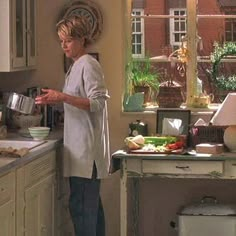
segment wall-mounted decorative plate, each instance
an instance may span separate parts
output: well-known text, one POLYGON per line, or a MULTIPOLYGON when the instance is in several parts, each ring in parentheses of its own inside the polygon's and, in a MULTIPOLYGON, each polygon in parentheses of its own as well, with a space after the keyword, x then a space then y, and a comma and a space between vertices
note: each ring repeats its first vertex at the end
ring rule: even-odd
POLYGON ((61 14, 60 13, 60 18, 65 17, 67 17, 71 15, 75 15, 82 16, 87 18, 91 25, 92 31, 91 33, 92 39, 93 40, 95 41, 100 35, 102 31, 103 23, 102 13, 101 13, 100 9, 97 4, 96 5, 93 1, 87 0, 78 0, 70 3, 65 6, 61 14))

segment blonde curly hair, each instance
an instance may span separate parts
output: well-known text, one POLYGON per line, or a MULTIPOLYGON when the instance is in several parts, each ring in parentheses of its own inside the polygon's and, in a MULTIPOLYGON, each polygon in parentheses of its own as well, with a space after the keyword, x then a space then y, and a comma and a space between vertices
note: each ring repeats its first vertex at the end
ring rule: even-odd
POLYGON ((75 39, 79 39, 84 38, 85 41, 84 44, 85 47, 92 43, 91 32, 91 25, 85 17, 84 17, 73 15, 70 16, 62 19, 56 24, 56 30, 59 36, 60 35, 61 35, 75 39))

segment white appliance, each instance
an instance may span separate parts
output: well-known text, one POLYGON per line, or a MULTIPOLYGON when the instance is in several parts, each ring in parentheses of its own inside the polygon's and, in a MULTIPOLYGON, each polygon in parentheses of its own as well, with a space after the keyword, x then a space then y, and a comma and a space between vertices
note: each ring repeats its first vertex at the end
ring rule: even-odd
POLYGON ((200 203, 194 204, 183 208, 178 214, 178 235, 181 236, 236 236, 236 205, 224 205, 217 202, 215 198, 204 197, 200 203))

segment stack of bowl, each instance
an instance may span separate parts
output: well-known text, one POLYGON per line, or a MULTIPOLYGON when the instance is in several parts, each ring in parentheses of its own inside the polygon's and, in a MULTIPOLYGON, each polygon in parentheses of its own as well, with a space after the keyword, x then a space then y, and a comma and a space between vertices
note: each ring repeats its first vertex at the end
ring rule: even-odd
POLYGON ((31 127, 40 126, 41 121, 43 116, 41 115, 43 114, 35 114, 29 115, 18 113, 14 113, 12 117, 14 126, 17 126, 15 127, 20 128, 18 132, 19 132, 19 134, 23 136, 30 137, 29 131, 28 128, 31 127))

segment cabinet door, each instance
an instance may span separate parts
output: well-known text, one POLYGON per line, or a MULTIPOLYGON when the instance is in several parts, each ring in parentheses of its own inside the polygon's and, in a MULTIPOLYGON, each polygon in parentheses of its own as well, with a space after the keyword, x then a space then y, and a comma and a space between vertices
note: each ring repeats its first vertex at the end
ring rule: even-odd
POLYGON ((12 30, 13 36, 13 41, 12 39, 13 45, 13 59, 12 63, 14 68, 21 67, 26 67, 26 27, 25 29, 26 23, 26 8, 25 1, 27 0, 15 0, 13 1, 12 10, 12 14, 13 20, 12 18, 13 26, 13 32, 12 30))
POLYGON ((25 198, 26 202, 25 211, 25 236, 54 236, 54 222, 55 206, 54 208, 55 200, 55 174, 53 174, 29 188, 25 192, 25 198))
POLYGON ((37 0, 0 0, 0 29, 4 29, 0 35, 0 53, 0 72, 4 72, 17 71, 23 70, 34 69, 36 65, 36 4, 37 0))
POLYGON ((15 236, 15 205, 13 200, 11 200, 6 203, 0 206, 0 235, 3 236, 15 236))
POLYGON ((35 66, 36 64, 36 21, 35 23, 36 17, 36 0, 27 0, 27 18, 26 16, 27 22, 27 31, 26 29, 27 35, 26 37, 27 41, 27 66, 30 67, 35 66))
POLYGON ((36 17, 36 0, 13 0, 12 10, 13 22, 13 68, 17 69, 31 67, 36 65, 36 21, 35 23, 36 17))

